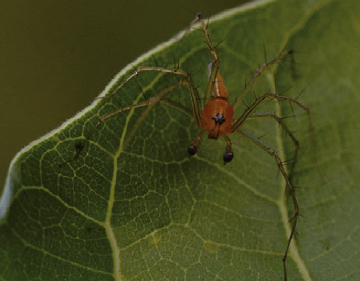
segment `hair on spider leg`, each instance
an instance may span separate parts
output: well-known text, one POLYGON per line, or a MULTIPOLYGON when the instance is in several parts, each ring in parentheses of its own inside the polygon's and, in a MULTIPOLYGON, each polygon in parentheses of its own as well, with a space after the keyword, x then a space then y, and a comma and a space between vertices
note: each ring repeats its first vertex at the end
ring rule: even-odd
POLYGON ((175 73, 178 70, 180 70, 180 62, 179 57, 178 59, 175 53, 173 53, 172 56, 172 68, 174 71, 175 73))
POLYGON ((256 93, 257 92, 253 91, 253 94, 255 98, 256 101, 257 98, 256 93))
MULTIPOLYGON (((287 101, 290 107, 292 113, 292 117, 296 120, 297 120, 296 114, 295 114, 293 105, 291 101, 289 101, 291 100, 287 101)), ((303 91, 298 95, 299 96, 294 99, 294 100, 298 100, 296 99, 301 95, 303 91)))
MULTIPOLYGON (((178 42, 180 42, 184 39, 194 26, 197 23, 202 19, 202 13, 196 13, 193 11, 189 9, 182 7, 184 9, 194 15, 195 15, 195 19, 191 21, 191 22, 188 26, 184 31, 180 38, 177 39, 178 42)), ((202 30, 202 28, 194 28, 197 30, 202 30)))
POLYGON ((285 166, 290 165, 291 163, 291 165, 295 162, 297 162, 297 159, 291 158, 290 158, 286 160, 281 161, 283 162, 281 163, 285 166))
POLYGON ((306 91, 307 87, 304 87, 294 99, 297 100, 298 100, 299 97, 306 91))
MULTIPOLYGON (((199 26, 199 28, 195 28, 195 30, 200 31, 205 34, 208 32, 209 20, 210 19, 207 19, 205 25, 199 26)), ((202 19, 203 21, 203 16, 201 12, 200 12, 196 14, 195 18, 192 22, 191 25, 195 25, 196 23, 201 22, 202 19)))
MULTIPOLYGON (((243 91, 245 91, 247 87, 247 81, 245 77, 244 80, 244 86, 243 91)), ((236 104, 238 99, 238 96, 236 96, 233 103, 236 104)))
MULTIPOLYGON (((224 38, 217 43, 214 47, 216 50, 219 46, 220 45, 224 42, 226 41, 224 40, 228 39, 226 37, 224 38)), ((219 57, 220 59, 220 56, 219 57)))
POLYGON ((199 82, 199 84, 198 85, 194 85, 195 89, 198 90, 201 86, 203 83, 204 82, 199 82))
POLYGON ((247 109, 249 109, 250 108, 243 99, 242 102, 247 109))
MULTIPOLYGON (((198 85, 194 85, 194 89, 197 91, 199 90, 202 85, 201 86, 202 82, 201 81, 198 85)), ((204 102, 205 101, 205 97, 199 97, 201 96, 197 97, 197 101, 204 102)))
POLYGON ((141 92, 144 99, 145 100, 149 99, 148 98, 145 93, 141 85, 140 84, 139 80, 136 78, 135 79, 135 80, 139 87, 141 92))
POLYGON ((155 56, 152 56, 152 60, 154 61, 154 65, 157 67, 159 67, 159 65, 157 61, 155 56))
MULTIPOLYGON (((286 160, 282 160, 280 164, 284 167, 286 167, 290 166, 290 170, 287 174, 289 181, 290 183, 291 181, 293 188, 294 186, 292 182, 293 174, 294 174, 294 170, 295 166, 298 161, 297 159, 290 158, 286 160)), ((279 177, 281 172, 280 169, 278 169, 277 174, 277 180, 279 177)), ((274 151, 278 156, 279 152, 280 151, 274 151)), ((288 192, 288 190, 286 187, 285 192, 288 192)))
MULTIPOLYGON (((289 218, 288 223, 292 223, 295 219, 299 220, 300 215, 301 216, 299 212, 295 217, 295 215, 289 218)), ((299 235, 299 233, 295 230, 294 229, 293 235, 295 238, 295 235, 299 235)))
POLYGON ((175 61, 173 62, 175 71, 179 70, 180 68, 180 63, 179 59, 175 59, 175 56, 173 60, 175 61))
POLYGON ((264 137, 268 135, 268 133, 265 133, 261 135, 256 137, 258 140, 262 140, 264 137))
POLYGON ((194 17, 196 18, 191 22, 190 26, 192 25, 194 21, 198 19, 198 14, 202 14, 198 12, 194 12, 196 11, 190 9, 186 7, 181 7, 179 8, 188 12, 194 17))

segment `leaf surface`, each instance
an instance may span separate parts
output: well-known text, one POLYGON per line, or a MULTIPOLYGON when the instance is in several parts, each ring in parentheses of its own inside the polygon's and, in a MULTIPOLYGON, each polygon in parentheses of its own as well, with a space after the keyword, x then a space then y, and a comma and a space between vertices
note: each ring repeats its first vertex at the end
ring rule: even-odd
MULTIPOLYGON (((58 129, 21 151, 11 164, 6 189, 0 202, 0 280, 281 280, 283 276, 281 261, 289 232, 293 206, 291 200, 286 200, 284 182, 273 159, 267 153, 235 134, 231 135, 235 157, 231 163, 224 166, 221 159, 226 145, 224 140, 213 141, 203 137, 197 155, 189 160, 186 149, 199 132, 194 120, 180 111, 163 104, 126 111, 104 121, 94 132, 76 161, 60 166, 76 154, 75 148, 94 127, 98 118, 119 108, 139 103, 178 83, 177 75, 148 71, 138 75, 109 98, 98 99, 89 107, 58 129)), ((359 120, 359 46, 360 21, 356 12, 360 9, 358 1, 285 1, 263 2, 226 12, 209 22, 210 34, 217 47, 221 61, 220 70, 232 102, 240 95, 245 83, 264 61, 264 49, 268 60, 287 48, 295 52, 259 77, 235 113, 237 117, 255 97, 274 90, 275 82, 277 92, 297 99, 310 108, 315 129, 317 162, 326 182, 322 182, 313 162, 314 155, 306 112, 295 105, 269 100, 257 112, 276 112, 293 132, 300 144, 300 153, 293 176, 302 215, 289 255, 288 266, 289 280, 357 280, 358 275, 360 231, 355 222, 359 219, 359 151, 357 147, 359 120)), ((194 29, 181 40, 173 40, 146 54, 114 78, 102 95, 113 93, 119 84, 132 74, 135 66, 151 66, 174 67, 174 61, 191 76, 202 97, 207 83, 207 65, 211 57, 202 32, 194 29)), ((294 158, 294 145, 273 119, 251 119, 244 128, 276 150, 284 161, 294 158)), ((170 92, 167 97, 190 108, 189 92, 185 87, 170 92)))

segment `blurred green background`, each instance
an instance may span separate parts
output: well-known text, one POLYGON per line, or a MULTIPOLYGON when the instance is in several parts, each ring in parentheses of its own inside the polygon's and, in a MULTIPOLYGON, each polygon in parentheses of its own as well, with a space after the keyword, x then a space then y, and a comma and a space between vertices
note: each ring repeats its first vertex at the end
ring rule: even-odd
POLYGON ((1 128, 0 147, 1 151, 0 164, 0 192, 3 187, 10 161, 21 148, 59 126, 66 120, 91 103, 94 99, 120 70, 145 52, 168 39, 189 25, 196 12, 202 12, 205 18, 249 1, 211 0, 196 1, 192 0, 173 1, 165 0, 144 1, 104 0, 100 1, 78 0, 54 1, 38 0, 26 1, 14 0, 10 1, 0 0, 0 108, 1 128))

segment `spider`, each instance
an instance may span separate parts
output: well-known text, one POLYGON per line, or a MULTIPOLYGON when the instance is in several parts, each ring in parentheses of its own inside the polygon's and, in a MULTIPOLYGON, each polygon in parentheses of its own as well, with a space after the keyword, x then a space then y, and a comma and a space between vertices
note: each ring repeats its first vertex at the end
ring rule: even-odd
MULTIPOLYGON (((199 127, 200 131, 188 148, 188 153, 190 157, 195 155, 198 151, 200 141, 203 135, 207 132, 209 138, 216 140, 221 137, 225 138, 226 146, 223 156, 223 160, 224 164, 231 162, 234 158, 234 154, 229 134, 236 133, 259 147, 275 159, 277 166, 285 181, 287 190, 289 191, 293 202, 294 212, 292 219, 292 225, 282 260, 284 273, 284 280, 287 280, 287 276, 286 263, 290 245, 295 233, 297 223, 299 216, 299 207, 294 187, 291 182, 291 175, 298 156, 299 148, 299 143, 292 132, 287 127, 281 118, 275 114, 263 113, 257 113, 255 118, 273 118, 291 139, 295 147, 293 162, 288 174, 283 163, 276 151, 262 142, 257 138, 246 132, 241 130, 243 125, 254 113, 259 106, 269 99, 275 99, 279 101, 286 101, 299 107, 306 112, 309 122, 309 126, 313 142, 314 138, 313 127, 309 108, 297 100, 286 96, 279 95, 275 92, 268 92, 256 98, 243 112, 240 117, 234 117, 234 110, 242 100, 240 99, 236 100, 232 105, 229 101, 229 96, 219 71, 219 56, 209 34, 208 25, 203 18, 201 13, 199 13, 189 27, 199 22, 204 33, 211 55, 212 59, 208 66, 209 76, 202 104, 198 91, 189 73, 178 68, 169 69, 160 67, 138 67, 135 72, 123 81, 108 97, 112 96, 129 81, 142 72, 150 71, 155 72, 169 73, 181 78, 178 84, 168 87, 156 96, 134 105, 119 108, 100 117, 91 132, 87 135, 82 143, 76 145, 76 153, 73 159, 62 164, 62 166, 77 159, 96 128, 107 119, 126 111, 142 107, 150 107, 158 103, 164 103, 185 113, 191 117, 199 127), (169 93, 174 90, 183 86, 187 86, 189 90, 191 102, 191 109, 164 97, 169 93)), ((259 67, 244 89, 242 94, 243 96, 259 76, 268 68, 272 65, 278 63, 285 57, 293 52, 291 49, 280 53, 274 58, 259 67)))

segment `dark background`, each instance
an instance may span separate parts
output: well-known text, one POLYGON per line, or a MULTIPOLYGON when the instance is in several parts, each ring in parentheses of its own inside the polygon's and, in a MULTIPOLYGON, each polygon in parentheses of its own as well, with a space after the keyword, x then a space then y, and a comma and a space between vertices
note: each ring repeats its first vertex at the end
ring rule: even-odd
POLYGON ((0 161, 0 192, 3 187, 10 161, 21 148, 59 126, 66 120, 91 103, 94 99, 120 70, 145 52, 168 39, 189 25, 197 12, 202 12, 206 18, 247 1, 215 0, 203 0, 194 2, 194 0, 172 1, 167 0, 145 1, 112 0, 92 1, 86 0, 70 1, 20 0, 10 1, 0 0, 0 126, 1 130, 0 143, 1 154, 0 161))

